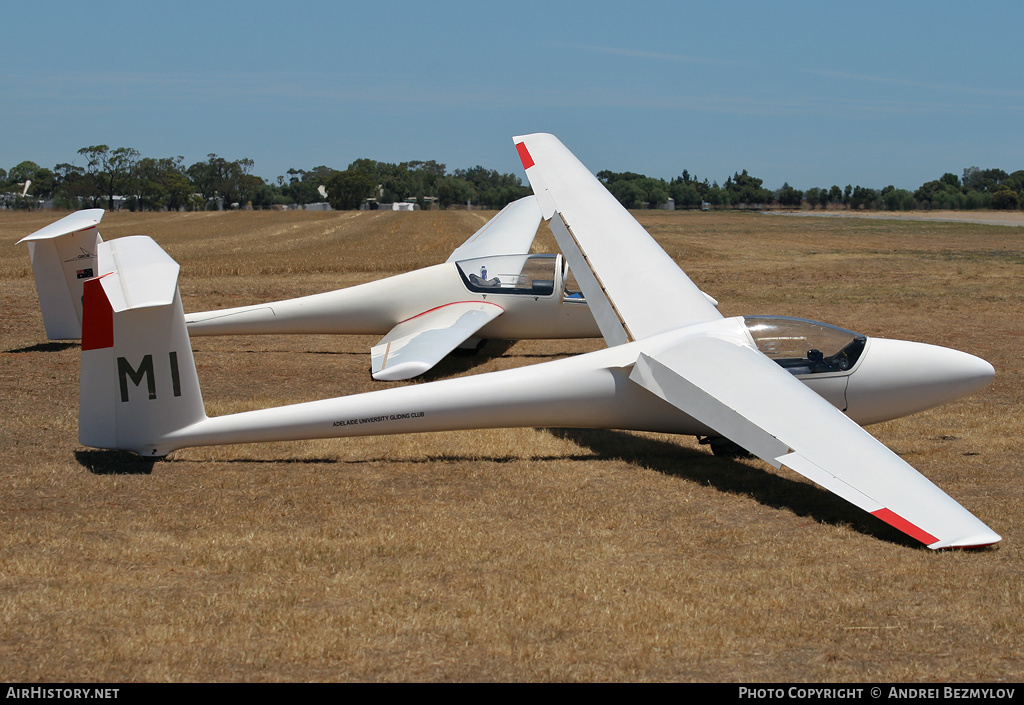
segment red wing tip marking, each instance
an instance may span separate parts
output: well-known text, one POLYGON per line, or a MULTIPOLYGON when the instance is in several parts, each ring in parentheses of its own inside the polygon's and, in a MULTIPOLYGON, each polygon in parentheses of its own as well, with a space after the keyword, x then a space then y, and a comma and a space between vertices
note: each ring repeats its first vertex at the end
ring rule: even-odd
POLYGON ((926 545, 932 545, 940 540, 937 538, 888 509, 883 507, 883 508, 871 513, 871 514, 901 531, 926 545))
POLYGON ((528 169, 534 166, 535 162, 529 152, 525 142, 521 142, 516 144, 517 151, 519 155, 524 168, 524 169, 528 169))

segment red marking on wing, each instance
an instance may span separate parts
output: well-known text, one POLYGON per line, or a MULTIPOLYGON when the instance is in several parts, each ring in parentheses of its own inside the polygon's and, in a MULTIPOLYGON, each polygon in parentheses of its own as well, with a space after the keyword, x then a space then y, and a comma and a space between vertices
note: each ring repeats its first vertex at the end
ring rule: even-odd
POLYGON ((927 546, 940 540, 893 512, 887 508, 883 508, 871 513, 873 515, 897 529, 918 540, 927 546))
POLYGON ((531 168, 535 163, 530 154, 525 143, 521 142, 516 144, 517 150, 524 168, 525 169, 531 168))
POLYGON ((113 328, 113 310, 106 296, 98 277, 88 280, 84 283, 83 302, 83 322, 82 351, 112 347, 114 343, 113 328))
POLYGON ((409 321, 445 307, 464 303, 481 304, 485 304, 494 306, 500 309, 504 312, 505 309, 501 306, 492 302, 480 301, 456 301, 437 306, 403 320, 400 324, 409 321))

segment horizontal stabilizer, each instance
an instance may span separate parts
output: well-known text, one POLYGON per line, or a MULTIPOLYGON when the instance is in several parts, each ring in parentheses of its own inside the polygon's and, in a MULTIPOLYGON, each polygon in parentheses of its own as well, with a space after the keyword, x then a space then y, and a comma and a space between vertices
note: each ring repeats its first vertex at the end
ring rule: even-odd
POLYGON ((535 197, 529 196, 508 204, 504 208, 450 255, 446 262, 452 262, 498 255, 528 254, 531 248, 541 221, 541 213, 535 197))
POLYGON ((641 355, 629 378, 776 467, 787 467, 933 548, 987 545, 998 542, 1000 537, 889 449, 767 357, 751 347, 721 337, 703 336, 688 339, 654 355, 641 355))
POLYGON ((398 380, 412 378, 430 369, 449 353, 477 332, 482 327, 503 313, 503 309, 498 305, 486 302, 458 302, 436 308, 402 322, 389 332, 371 351, 371 371, 374 378, 380 380, 398 380))
POLYGON ((73 213, 21 239, 18 243, 52 239, 84 230, 97 227, 104 214, 104 209, 88 209, 73 213))
POLYGON ((180 266, 149 236, 130 236, 104 243, 99 246, 99 276, 108 300, 114 313, 126 310, 167 305, 173 301, 180 266))

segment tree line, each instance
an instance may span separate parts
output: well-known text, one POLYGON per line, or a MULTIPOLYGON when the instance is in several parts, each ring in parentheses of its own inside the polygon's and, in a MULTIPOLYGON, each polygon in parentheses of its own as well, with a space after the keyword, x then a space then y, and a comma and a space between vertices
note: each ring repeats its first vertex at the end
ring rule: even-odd
POLYGON ((61 162, 51 170, 28 160, 6 170, 0 167, 0 194, 4 206, 29 209, 47 200, 56 207, 72 209, 92 207, 123 208, 134 210, 195 210, 250 207, 259 209, 326 202, 336 209, 355 209, 369 200, 388 204, 413 199, 421 206, 463 204, 499 208, 530 193, 519 177, 478 166, 449 172, 444 164, 433 161, 413 161, 394 164, 359 158, 342 171, 321 165, 308 170, 290 169, 272 183, 251 173, 255 162, 247 158, 231 161, 210 153, 206 160, 186 166, 184 157, 160 158, 144 157, 134 148, 97 145, 78 150, 86 166, 61 162), (22 196, 26 182, 30 182, 27 195, 22 196))
POLYGON ((1009 174, 1001 169, 983 169, 973 166, 964 169, 962 177, 946 172, 939 179, 927 182, 913 192, 890 185, 880 190, 856 185, 816 187, 801 191, 785 183, 780 189, 772 191, 763 187, 763 180, 752 176, 745 170, 735 173, 722 184, 701 180, 684 169, 680 176, 667 181, 630 172, 618 173, 607 171, 598 172, 597 177, 626 208, 656 208, 665 206, 671 198, 675 208, 713 207, 718 208, 742 207, 757 208, 773 207, 822 209, 835 208, 881 210, 947 209, 961 210, 982 209, 1018 209, 1024 201, 1024 169, 1009 174))
MULTIPOLYGON (((186 166, 183 157, 159 158, 144 157, 134 148, 97 145, 77 150, 86 166, 61 162, 51 170, 28 160, 0 173, 0 205, 29 209, 50 200, 55 207, 73 209, 86 207, 125 208, 132 210, 197 210, 239 207, 270 208, 326 202, 336 209, 354 209, 371 200, 386 204, 414 199, 421 207, 469 204, 496 209, 531 192, 519 177, 478 166, 449 172, 445 165, 432 160, 389 163, 359 158, 342 171, 321 165, 308 170, 291 168, 272 183, 251 173, 255 162, 247 158, 231 161, 210 153, 206 160, 186 166), (31 182, 27 194, 23 195, 25 182, 31 182)), ((632 172, 599 171, 597 177, 626 208, 660 208, 672 202, 675 208, 836 208, 890 210, 937 209, 1019 209, 1024 201, 1024 170, 1008 173, 1000 169, 981 169, 974 166, 964 169, 961 177, 949 172, 911 192, 891 185, 879 190, 857 185, 816 187, 801 191, 786 183, 774 192, 745 170, 733 174, 720 185, 685 171, 668 181, 632 172)))

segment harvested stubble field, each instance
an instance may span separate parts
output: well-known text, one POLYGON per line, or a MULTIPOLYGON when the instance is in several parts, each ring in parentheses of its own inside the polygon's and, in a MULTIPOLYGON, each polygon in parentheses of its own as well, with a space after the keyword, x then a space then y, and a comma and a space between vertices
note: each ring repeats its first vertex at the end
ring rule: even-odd
MULTIPOLYGON (((701 287, 719 299, 724 314, 772 313, 821 319, 872 335, 943 344, 979 354, 995 365, 998 377, 987 389, 956 404, 871 428, 874 434, 1005 537, 998 550, 932 553, 801 479, 755 460, 719 460, 690 438, 607 431, 521 429, 185 449, 156 464, 77 445, 78 344, 46 344, 26 250, 13 243, 62 214, 0 212, 4 322, 0 350, 4 411, 0 425, 0 679, 7 681, 311 681, 377 680, 694 681, 1015 681, 1024 677, 1024 526, 1021 521, 1024 301, 1024 230, 954 223, 771 217, 754 214, 642 213, 637 216, 701 287)), ((100 229, 106 238, 150 233, 182 264, 180 282, 186 310, 224 307, 342 287, 439 262, 491 214, 464 212, 107 214, 100 229)), ((381 388, 368 377, 370 337, 196 338, 193 343, 209 414, 218 414, 381 388)), ((491 343, 478 357, 450 359, 429 375, 434 379, 530 364, 595 348, 600 341, 491 343)), ((537 245, 548 252, 554 243, 544 232, 537 245)))

